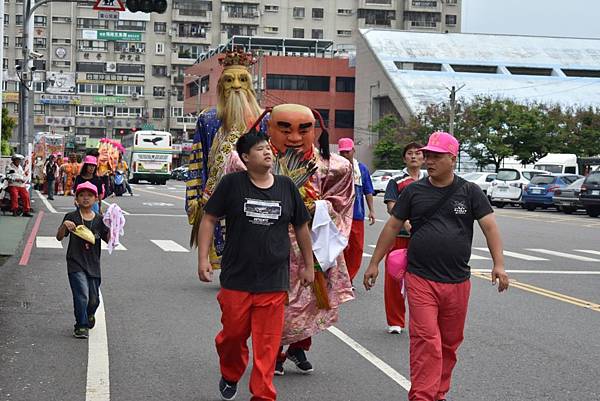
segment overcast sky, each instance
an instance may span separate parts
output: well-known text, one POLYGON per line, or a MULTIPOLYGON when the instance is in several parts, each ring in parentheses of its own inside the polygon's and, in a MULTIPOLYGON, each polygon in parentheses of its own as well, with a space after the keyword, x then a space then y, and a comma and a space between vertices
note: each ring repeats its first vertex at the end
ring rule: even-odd
POLYGON ((596 0, 463 0, 463 15, 462 28, 463 32, 478 33, 519 34, 545 36, 600 38, 600 1, 596 0))

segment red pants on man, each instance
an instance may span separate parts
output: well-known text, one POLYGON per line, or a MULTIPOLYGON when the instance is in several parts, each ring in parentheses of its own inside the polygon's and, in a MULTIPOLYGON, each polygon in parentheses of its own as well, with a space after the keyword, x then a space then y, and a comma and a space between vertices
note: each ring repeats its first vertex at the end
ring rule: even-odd
POLYGON ((352 282, 360 269, 362 261, 364 245, 364 220, 353 220, 347 246, 344 250, 344 257, 349 275, 352 282))
POLYGON ((456 352, 462 342, 471 285, 469 280, 456 284, 434 282, 423 278, 411 273, 406 273, 405 280, 409 306, 410 362, 411 387, 409 394, 409 401, 435 401, 445 399, 450 387, 452 371, 457 361, 456 352))
POLYGON ((384 294, 384 300, 387 322, 388 326, 397 326, 405 328, 405 300, 401 290, 401 284, 392 278, 388 273, 388 267, 387 258, 389 257, 389 253, 397 249, 403 249, 408 248, 409 238, 401 237, 396 237, 394 245, 387 255, 385 261, 384 294))
POLYGON ((23 204, 23 212, 27 214, 30 210, 30 199, 28 191, 25 187, 9 186, 8 189, 11 199, 11 209, 13 212, 17 212, 19 207, 18 200, 21 199, 23 204))
POLYGON ((274 370, 282 335, 284 320, 284 306, 287 296, 287 292, 253 293, 226 289, 222 288, 217 296, 222 312, 221 320, 223 328, 216 337, 216 346, 220 361, 221 374, 226 381, 238 383, 248 365, 249 351, 247 344, 248 337, 252 336, 253 356, 253 365, 250 382, 251 401, 272 401, 276 399, 276 392, 273 382, 274 370))

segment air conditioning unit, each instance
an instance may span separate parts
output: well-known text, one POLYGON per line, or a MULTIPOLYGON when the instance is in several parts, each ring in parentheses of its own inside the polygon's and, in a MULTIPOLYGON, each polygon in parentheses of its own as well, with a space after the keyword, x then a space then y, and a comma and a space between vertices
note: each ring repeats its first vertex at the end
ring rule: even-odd
POLYGON ((107 62, 106 65, 106 72, 116 72, 117 68, 117 64, 114 62, 107 62))
POLYGON ((105 112, 105 116, 108 117, 114 117, 114 112, 111 110, 106 110, 105 112))
POLYGON ((132 94, 131 92, 131 98, 135 100, 138 99, 139 95, 137 92, 133 92, 132 94))

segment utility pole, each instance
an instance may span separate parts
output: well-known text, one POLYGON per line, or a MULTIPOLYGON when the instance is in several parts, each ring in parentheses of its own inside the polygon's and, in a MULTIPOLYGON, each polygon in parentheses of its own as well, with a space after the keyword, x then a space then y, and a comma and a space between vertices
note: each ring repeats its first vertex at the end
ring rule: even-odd
MULTIPOLYGON (((0 1, 0 15, 4 17, 4 1, 0 1)), ((2 122, 0 118, 0 157, 1 155, 2 132, 2 122)), ((4 37, 4 22, 0 27, 0 37, 4 37)), ((3 46, 1 47, 0 48, 0 59, 2 59, 3 61, 4 51, 4 46, 3 46)), ((2 96, 0 96, 0 113, 4 107, 3 104, 2 96)), ((4 87, 3 86, 3 72, 0 76, 0 88, 4 87)), ((6 139, 10 141, 10 138, 6 139)))
POLYGON ((463 83, 457 90, 455 86, 452 86, 451 89, 446 88, 450 91, 449 100, 450 98, 450 114, 449 129, 449 133, 454 136, 455 115, 456 105, 456 93, 462 89, 465 85, 463 83))

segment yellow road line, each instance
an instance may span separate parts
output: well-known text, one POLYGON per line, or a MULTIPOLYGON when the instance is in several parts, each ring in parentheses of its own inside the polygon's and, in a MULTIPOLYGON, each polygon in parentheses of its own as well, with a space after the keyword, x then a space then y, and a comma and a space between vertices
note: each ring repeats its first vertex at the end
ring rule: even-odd
POLYGON ((168 197, 173 198, 180 200, 185 200, 185 198, 173 195, 156 192, 151 191, 147 190, 141 189, 138 187, 136 187, 135 190, 141 192, 149 193, 150 194, 168 197))
MULTIPOLYGON (((510 287, 518 288, 528 292, 534 293, 543 296, 560 301, 568 303, 594 311, 600 312, 600 304, 595 303, 563 294, 517 281, 518 280, 510 279, 510 287)), ((472 275, 489 281, 492 277, 487 273, 473 272, 472 275)))

